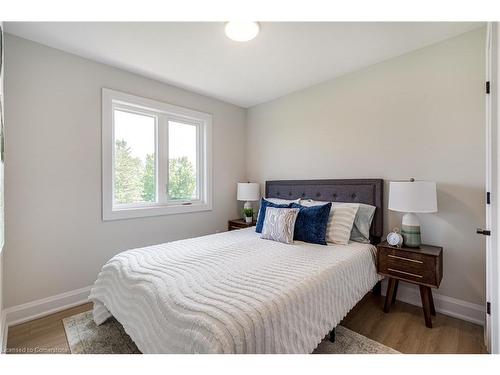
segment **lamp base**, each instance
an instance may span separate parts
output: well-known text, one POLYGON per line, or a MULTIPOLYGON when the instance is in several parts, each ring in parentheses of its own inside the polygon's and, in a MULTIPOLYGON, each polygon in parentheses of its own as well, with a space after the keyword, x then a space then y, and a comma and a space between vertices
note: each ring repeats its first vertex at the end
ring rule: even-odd
POLYGON ((402 228, 401 233, 403 237, 404 246, 409 247, 416 248, 420 247, 421 243, 420 225, 419 220, 417 215, 413 213, 406 213, 402 219, 402 228))
POLYGON ((252 207, 252 205, 250 201, 246 201, 244 204, 244 209, 251 209, 252 207))

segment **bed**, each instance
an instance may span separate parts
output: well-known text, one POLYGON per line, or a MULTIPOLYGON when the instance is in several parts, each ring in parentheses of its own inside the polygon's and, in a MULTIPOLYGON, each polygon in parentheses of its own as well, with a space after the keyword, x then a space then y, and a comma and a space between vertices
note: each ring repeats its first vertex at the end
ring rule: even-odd
POLYGON ((299 242, 289 245, 263 239, 251 228, 183 240, 121 252, 105 264, 91 292, 90 298, 94 303, 94 321, 99 325, 114 315, 142 353, 311 353, 322 340, 379 280, 376 272, 374 244, 378 242, 382 233, 382 180, 270 181, 266 182, 266 196, 286 199, 304 198, 373 204, 377 207, 370 232, 372 244, 351 243, 347 245, 317 245, 299 242))

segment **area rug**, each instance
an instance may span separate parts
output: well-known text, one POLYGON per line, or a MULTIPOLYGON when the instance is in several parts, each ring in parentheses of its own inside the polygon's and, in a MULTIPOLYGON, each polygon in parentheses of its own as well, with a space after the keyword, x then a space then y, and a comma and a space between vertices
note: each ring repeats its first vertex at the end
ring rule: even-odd
MULTIPOLYGON (((96 326, 93 320, 91 311, 88 311, 63 319, 63 323, 71 353, 74 354, 141 354, 135 344, 125 332, 121 324, 112 318, 100 326, 96 326)), ((326 339, 315 349, 314 354, 398 354, 399 352, 384 345, 339 325, 336 330, 336 341, 333 343, 326 339)))

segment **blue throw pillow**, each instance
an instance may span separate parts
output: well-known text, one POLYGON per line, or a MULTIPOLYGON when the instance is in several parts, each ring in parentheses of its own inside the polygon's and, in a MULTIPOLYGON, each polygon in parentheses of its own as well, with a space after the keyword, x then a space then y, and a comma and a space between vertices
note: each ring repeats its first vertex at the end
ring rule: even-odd
POLYGON ((326 245, 326 237, 327 225, 332 204, 328 203, 324 205, 308 207, 302 206, 293 202, 291 206, 293 208, 299 208, 299 213, 296 220, 294 232, 294 240, 297 240, 312 243, 326 245))
POLYGON ((291 208, 291 204, 275 204, 268 201, 263 198, 261 198, 261 203, 258 218, 256 225, 256 230, 257 234, 262 232, 265 216, 266 208, 268 207, 281 208, 291 208))

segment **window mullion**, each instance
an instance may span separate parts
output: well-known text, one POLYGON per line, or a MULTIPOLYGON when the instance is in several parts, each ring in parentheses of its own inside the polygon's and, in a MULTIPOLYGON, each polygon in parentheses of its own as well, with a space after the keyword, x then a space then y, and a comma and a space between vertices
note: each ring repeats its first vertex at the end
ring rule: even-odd
POLYGON ((198 124, 196 128, 197 129, 196 134, 197 140, 196 138, 197 146, 197 168, 196 172, 197 184, 197 198, 200 200, 204 200, 204 196, 205 192, 204 186, 205 176, 203 176, 203 171, 205 170, 204 161, 205 158, 203 157, 204 153, 204 149, 202 140, 203 138, 203 129, 201 124, 198 124))
POLYGON ((168 177, 168 119, 166 115, 160 115, 158 118, 158 139, 157 143, 158 151, 158 166, 157 164, 158 172, 157 171, 158 179, 158 184, 157 188, 158 196, 158 203, 167 203, 168 199, 167 189, 168 177))

